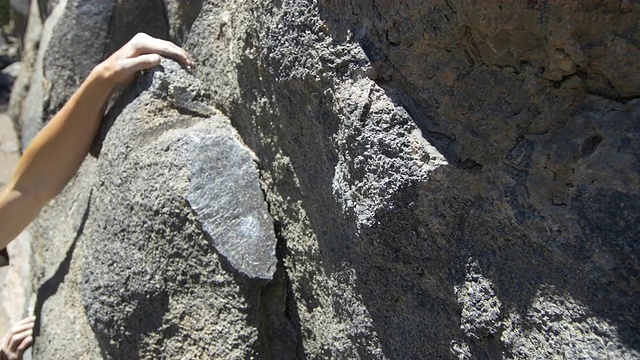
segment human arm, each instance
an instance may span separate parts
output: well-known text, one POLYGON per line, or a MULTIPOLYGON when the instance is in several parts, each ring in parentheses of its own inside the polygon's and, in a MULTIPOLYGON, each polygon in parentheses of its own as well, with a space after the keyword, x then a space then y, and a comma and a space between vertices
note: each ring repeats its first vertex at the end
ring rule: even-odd
POLYGON ((145 34, 138 34, 106 60, 95 67, 84 82, 63 107, 35 137, 18 162, 13 178, 0 195, 0 250, 14 238, 35 218, 43 206, 60 192, 77 171, 88 152, 99 128, 104 112, 112 93, 117 86, 130 82, 138 71, 150 68, 159 64, 162 55, 174 58, 189 67, 193 66, 193 62, 185 51, 172 43, 154 38, 145 34))

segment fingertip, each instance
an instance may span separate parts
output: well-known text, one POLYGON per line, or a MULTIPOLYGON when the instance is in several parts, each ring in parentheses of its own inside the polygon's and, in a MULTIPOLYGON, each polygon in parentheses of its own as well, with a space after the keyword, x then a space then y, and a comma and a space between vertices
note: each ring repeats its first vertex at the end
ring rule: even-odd
POLYGON ((28 316, 24 318, 17 323, 15 324, 21 324, 31 322, 35 320, 35 316, 28 316))
POLYGON ((176 46, 176 47, 178 51, 176 54, 177 56, 180 60, 185 66, 193 66, 195 65, 193 60, 190 54, 184 49, 176 46))
POLYGON ((185 66, 190 70, 194 68, 195 67, 195 63, 189 55, 186 51, 182 57, 182 61, 181 61, 183 64, 185 66))

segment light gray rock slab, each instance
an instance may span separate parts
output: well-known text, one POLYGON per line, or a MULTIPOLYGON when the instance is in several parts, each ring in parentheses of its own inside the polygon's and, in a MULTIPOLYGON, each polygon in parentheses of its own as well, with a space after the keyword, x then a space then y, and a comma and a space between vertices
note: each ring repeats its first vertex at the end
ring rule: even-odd
POLYGON ((268 212, 264 197, 259 185, 255 159, 248 148, 240 143, 236 137, 227 134, 205 136, 193 145, 193 156, 190 172, 190 186, 188 200, 204 229, 210 236, 216 248, 231 264, 235 269, 251 277, 271 279, 275 270, 276 261, 275 252, 276 239, 273 230, 273 222, 268 212))

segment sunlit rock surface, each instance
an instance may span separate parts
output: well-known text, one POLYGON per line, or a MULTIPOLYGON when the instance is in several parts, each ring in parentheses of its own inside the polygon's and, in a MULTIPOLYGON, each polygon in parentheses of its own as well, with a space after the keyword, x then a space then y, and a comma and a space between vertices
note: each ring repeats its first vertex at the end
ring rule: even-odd
POLYGON ((561 2, 375 1, 93 1, 49 1, 32 14, 22 73, 16 84, 11 112, 23 131, 23 143, 62 105, 91 67, 140 30, 169 39, 189 50, 198 65, 190 75, 176 67, 163 83, 160 72, 144 76, 112 106, 96 146, 97 158, 88 158, 79 175, 39 218, 33 257, 34 281, 41 326, 34 353, 44 358, 68 357, 66 352, 111 358, 334 358, 338 359, 509 358, 640 358, 639 244, 640 204, 640 53, 640 7, 636 2, 600 1, 561 2), (246 211, 236 211, 233 193, 247 181, 251 190, 246 211), (241 243, 212 221, 227 217, 237 220, 231 229, 252 239, 241 243), (218 199, 199 195, 218 181, 230 192, 218 199), (192 176, 198 168, 213 173, 225 168, 229 177, 192 176), (183 78, 197 87, 172 86, 183 78), (243 156, 225 155, 225 149, 238 149, 243 156), (237 163, 252 167, 248 179, 237 163), (250 215, 259 208, 269 213, 261 218, 250 215), (58 316, 62 308, 73 324, 58 316))

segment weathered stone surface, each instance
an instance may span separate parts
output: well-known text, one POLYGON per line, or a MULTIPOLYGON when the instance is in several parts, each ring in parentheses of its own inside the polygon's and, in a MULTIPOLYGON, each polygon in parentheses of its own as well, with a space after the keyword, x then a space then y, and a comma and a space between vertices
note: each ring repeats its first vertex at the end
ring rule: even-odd
POLYGON ((142 78, 137 89, 145 91, 134 99, 130 93, 107 116, 107 123, 112 123, 102 145, 97 171, 102 177, 94 186, 85 233, 91 240, 85 242, 83 297, 88 316, 105 355, 110 358, 122 358, 130 354, 152 357, 161 355, 194 358, 245 358, 265 352, 259 321, 263 311, 258 304, 262 286, 251 278, 271 279, 275 270, 275 235, 259 185, 257 169, 252 156, 226 118, 210 107, 204 113, 194 111, 207 95, 202 86, 175 63, 166 60, 160 68, 142 78))
POLYGON ((184 0, 180 1, 164 0, 164 4, 166 11, 165 15, 169 32, 169 39, 176 43, 181 44, 185 42, 189 35, 190 29, 193 23, 200 13, 204 0, 184 0))
MULTIPOLYGON (((197 61, 193 76, 167 67, 138 85, 138 98, 131 89, 112 109, 103 132, 99 160, 57 202, 62 205, 92 195, 78 244, 84 264, 81 284, 84 309, 72 308, 86 315, 104 357, 156 357, 160 354, 190 358, 479 358, 640 358, 638 255, 640 177, 638 60, 640 8, 636 2, 593 1, 561 2, 438 1, 418 4, 414 1, 196 1, 165 1, 168 36, 185 47, 197 61), (209 163, 216 151, 199 151, 194 138, 209 148, 222 132, 231 131, 227 118, 257 158, 261 186, 275 227, 279 247, 275 274, 270 282, 252 280, 236 255, 250 253, 251 240, 229 253, 198 210, 204 203, 191 202, 192 184, 216 185, 192 176, 194 164, 223 167, 234 162, 209 163), (171 87, 183 79, 199 85, 171 87)), ((79 227, 67 226, 58 242, 68 244, 79 227)), ((46 224, 65 211, 47 211, 39 222, 46 224)), ((92 32, 81 21, 74 31, 92 32)), ((71 93, 70 82, 59 91, 71 93)))

